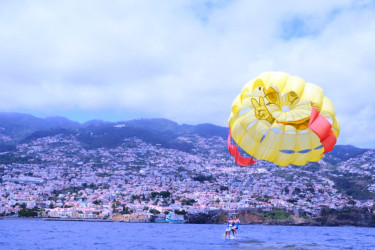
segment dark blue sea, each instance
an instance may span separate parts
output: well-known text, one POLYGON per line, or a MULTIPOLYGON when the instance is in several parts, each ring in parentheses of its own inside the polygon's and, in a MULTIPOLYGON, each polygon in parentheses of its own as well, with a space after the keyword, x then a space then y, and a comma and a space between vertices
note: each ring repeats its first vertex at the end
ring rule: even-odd
POLYGON ((164 224, 146 223, 92 222, 52 221, 46 221, 34 219, 1 219, 0 224, 0 249, 135 249, 375 249, 375 228, 339 227, 278 226, 252 225, 241 225, 237 237, 230 239, 224 239, 225 225, 164 224))

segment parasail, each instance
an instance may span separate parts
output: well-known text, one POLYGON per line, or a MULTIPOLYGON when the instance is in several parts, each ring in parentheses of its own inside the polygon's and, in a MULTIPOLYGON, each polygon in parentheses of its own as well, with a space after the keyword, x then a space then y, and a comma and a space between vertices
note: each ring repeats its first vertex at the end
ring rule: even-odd
POLYGON ((232 105, 232 111, 228 121, 229 125, 228 147, 229 151, 239 165, 246 166, 256 163, 253 158, 269 161, 281 166, 286 166, 290 164, 301 166, 309 162, 319 161, 325 154, 333 149, 340 130, 332 102, 323 95, 323 90, 315 84, 307 83, 301 78, 281 72, 265 72, 248 82, 243 88, 241 92, 235 99, 232 105), (238 146, 253 157, 243 157, 239 152, 238 146), (232 137, 237 146, 231 143, 232 137))

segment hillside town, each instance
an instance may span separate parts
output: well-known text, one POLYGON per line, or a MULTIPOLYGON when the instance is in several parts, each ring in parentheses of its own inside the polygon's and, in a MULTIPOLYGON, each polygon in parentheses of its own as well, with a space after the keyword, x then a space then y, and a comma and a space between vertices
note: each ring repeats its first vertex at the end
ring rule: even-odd
MULTIPOLYGON (((226 150, 226 140, 219 136, 203 137, 197 135, 177 138, 188 143, 194 141, 194 148, 190 153, 149 143, 135 137, 126 138, 120 146, 110 147, 87 148, 73 135, 56 134, 18 144, 11 160, 0 165, 0 214, 4 216, 21 215, 31 210, 38 217, 53 218, 104 219, 135 221, 148 221, 154 216, 162 219, 172 214, 180 218, 185 214, 203 213, 216 210, 232 211, 237 209, 256 208, 268 209, 281 208, 296 214, 301 213, 310 217, 318 216, 322 208, 340 209, 348 206, 373 210, 374 206, 374 199, 359 199, 339 190, 332 177, 339 178, 347 174, 363 176, 371 179, 375 170, 375 150, 370 150, 361 156, 339 163, 336 168, 324 161, 301 167, 289 166, 284 168, 260 161, 253 166, 245 168, 236 165, 226 150)), ((375 191, 375 182, 371 181, 367 188, 370 193, 375 191)), ((7 152, 3 152, 2 156, 6 157, 7 152)))

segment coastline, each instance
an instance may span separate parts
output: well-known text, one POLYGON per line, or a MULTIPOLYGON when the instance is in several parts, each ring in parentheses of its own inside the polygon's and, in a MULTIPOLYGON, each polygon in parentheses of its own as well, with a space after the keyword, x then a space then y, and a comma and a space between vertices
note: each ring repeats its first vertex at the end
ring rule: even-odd
MULTIPOLYGON (((292 214, 283 218, 277 217, 270 218, 270 217, 264 215, 261 210, 253 209, 239 211, 239 217, 242 225, 287 226, 327 227, 339 227, 348 226, 368 228, 374 228, 375 226, 374 222, 375 214, 371 215, 367 213, 352 214, 350 218, 342 219, 338 218, 337 214, 330 214, 316 218, 304 218, 296 216, 292 214)), ((202 224, 211 225, 209 224, 225 225, 227 221, 228 215, 226 211, 212 211, 208 213, 194 213, 186 215, 186 219, 184 223, 164 222, 157 222, 153 219, 147 220, 140 220, 118 221, 109 218, 105 219, 72 218, 42 217, 30 217, 4 216, 0 217, 0 220, 31 220, 54 221, 68 221, 91 222, 107 222, 136 223, 175 224, 202 224)))
POLYGON ((67 218, 52 218, 34 217, 24 217, 6 216, 2 216, 4 217, 0 217, 0 220, 33 220, 52 221, 73 221, 92 222, 114 222, 114 220, 108 219, 93 219, 67 218))

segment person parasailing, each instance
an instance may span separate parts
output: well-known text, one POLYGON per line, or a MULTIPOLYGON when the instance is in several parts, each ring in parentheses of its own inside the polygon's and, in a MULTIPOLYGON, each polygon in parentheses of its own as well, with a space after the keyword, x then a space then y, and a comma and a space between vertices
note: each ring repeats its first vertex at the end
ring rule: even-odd
POLYGON ((225 233, 225 238, 228 238, 226 237, 230 238, 230 234, 232 230, 233 224, 234 226, 233 220, 230 218, 228 218, 227 225, 225 233))

